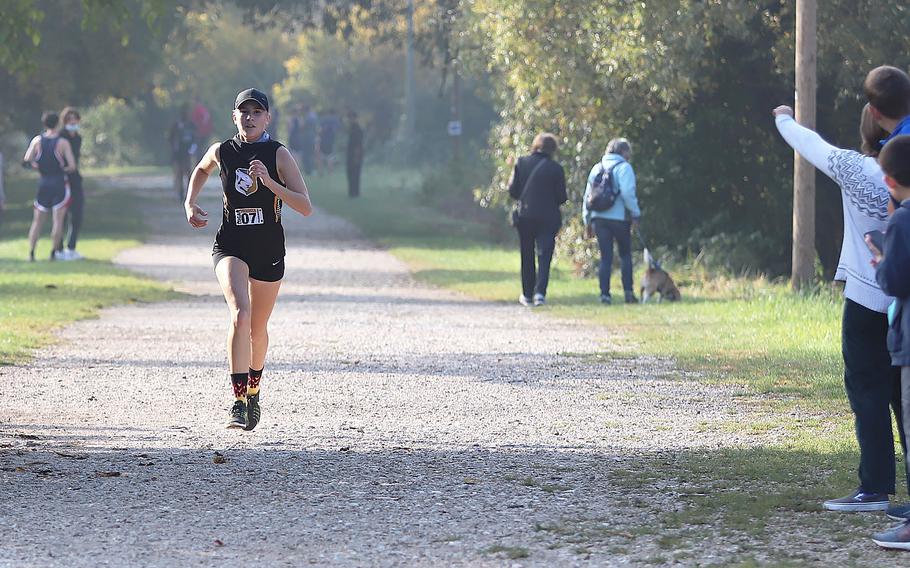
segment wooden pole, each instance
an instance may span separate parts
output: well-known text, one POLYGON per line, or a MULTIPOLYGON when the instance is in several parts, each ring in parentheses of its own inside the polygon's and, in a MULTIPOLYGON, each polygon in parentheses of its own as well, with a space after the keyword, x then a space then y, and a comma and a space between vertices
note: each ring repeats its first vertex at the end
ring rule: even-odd
POLYGON ((407 26, 406 59, 405 98, 405 121, 404 128, 405 138, 409 144, 412 143, 415 131, 415 121, 416 115, 414 85, 414 28, 413 24, 414 8, 413 0, 408 0, 407 9, 407 26))
MULTIPOLYGON (((815 250, 815 171, 813 166, 795 152, 794 173, 793 235, 791 286, 795 291, 811 284, 814 276, 815 250)), ((796 58, 795 65, 796 81, 795 108, 796 120, 805 127, 815 130, 816 122, 816 92, 817 86, 816 73, 817 51, 817 0, 797 0, 796 9, 796 58)))
MULTIPOLYGON (((452 66, 453 77, 451 103, 451 121, 458 123, 460 128, 461 122, 461 83, 460 66, 458 61, 453 61, 452 66)), ((453 148, 453 160, 457 162, 461 160, 461 133, 451 135, 453 148)))

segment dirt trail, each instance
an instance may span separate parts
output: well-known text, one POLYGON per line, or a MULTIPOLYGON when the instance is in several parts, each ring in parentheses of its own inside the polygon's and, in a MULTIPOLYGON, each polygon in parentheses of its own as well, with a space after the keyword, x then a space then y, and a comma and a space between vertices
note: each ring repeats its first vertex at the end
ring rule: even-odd
MULTIPOLYGON (((179 301, 106 309, 99 319, 77 323, 63 330, 60 343, 41 351, 30 365, 0 370, 7 387, 0 429, 0 476, 6 502, 0 512, 0 566, 60 566, 331 565, 570 565, 650 563, 672 559, 647 530, 655 514, 672 513, 682 506, 671 470, 665 479, 635 484, 642 457, 670 468, 681 453, 740 445, 735 436, 716 426, 744 413, 735 390, 687 381, 665 361, 632 358, 595 365, 589 356, 610 346, 609 331, 551 318, 519 306, 484 303, 415 283, 401 262, 362 239, 354 227, 320 211, 307 220, 290 211, 284 216, 288 238, 287 274, 270 329, 272 341, 263 383, 261 425, 252 433, 224 429, 231 394, 225 368, 226 310, 212 272, 209 248, 221 214, 216 188, 205 202, 213 220, 208 230, 194 233, 164 189, 167 180, 129 178, 110 181, 133 191, 161 195, 146 212, 155 232, 147 244, 121 254, 119 264, 169 282, 188 295, 179 301)), ((690 552, 688 562, 724 563, 738 556, 742 546, 682 541, 676 549, 690 552)))

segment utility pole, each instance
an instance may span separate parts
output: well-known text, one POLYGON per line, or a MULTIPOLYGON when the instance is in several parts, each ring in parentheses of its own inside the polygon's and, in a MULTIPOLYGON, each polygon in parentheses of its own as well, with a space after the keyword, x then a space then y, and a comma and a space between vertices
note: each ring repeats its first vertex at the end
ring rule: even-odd
POLYGON ((403 138, 409 143, 414 140, 415 126, 415 120, 416 116, 414 94, 414 36, 413 21, 414 9, 413 0, 408 0, 407 11, 407 34, 406 57, 405 100, 403 132, 403 138))
POLYGON ((458 162, 461 158, 461 137, 462 133, 461 110, 461 80, 460 65, 457 59, 452 61, 452 69, 453 77, 451 99, 451 114, 448 128, 448 132, 453 144, 453 161, 458 162))
MULTIPOLYGON (((795 152, 794 171, 793 234, 791 286, 797 291, 812 283, 816 253, 814 244, 815 236, 815 168, 795 152)), ((795 105, 795 119, 804 126, 814 130, 816 126, 816 98, 817 80, 816 76, 817 50, 817 0, 796 0, 796 31, 795 66, 796 82, 795 105)))

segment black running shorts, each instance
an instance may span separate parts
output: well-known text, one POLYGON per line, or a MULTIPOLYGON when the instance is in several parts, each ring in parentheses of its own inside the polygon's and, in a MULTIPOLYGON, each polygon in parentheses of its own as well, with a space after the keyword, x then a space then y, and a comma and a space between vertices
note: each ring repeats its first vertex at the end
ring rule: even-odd
POLYGON ((68 206, 70 201, 70 190, 69 185, 64 176, 42 176, 39 182, 39 186, 34 203, 34 207, 40 211, 45 212, 62 208, 68 206))
POLYGON ((249 277, 256 280, 267 282, 276 282, 283 279, 285 268, 284 256, 275 259, 261 253, 256 255, 239 253, 235 251, 230 251, 221 247, 216 243, 214 246, 212 255, 214 264, 216 267, 223 258, 234 257, 239 259, 246 263, 249 268, 249 277))

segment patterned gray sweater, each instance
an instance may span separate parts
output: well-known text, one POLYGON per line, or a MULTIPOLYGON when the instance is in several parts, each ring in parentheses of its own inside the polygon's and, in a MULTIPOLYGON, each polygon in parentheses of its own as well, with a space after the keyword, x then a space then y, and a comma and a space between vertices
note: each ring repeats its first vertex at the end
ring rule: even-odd
POLYGON ((883 293, 875 280, 875 272, 870 263, 871 254, 864 241, 865 232, 876 230, 885 231, 888 217, 887 208, 889 193, 883 179, 883 173, 876 160, 855 151, 837 148, 826 142, 815 132, 800 125, 791 116, 779 115, 776 119, 776 125, 784 140, 803 157, 839 185, 843 204, 844 234, 840 257, 835 279, 845 281, 845 297, 872 310, 884 313, 893 299, 883 293))

